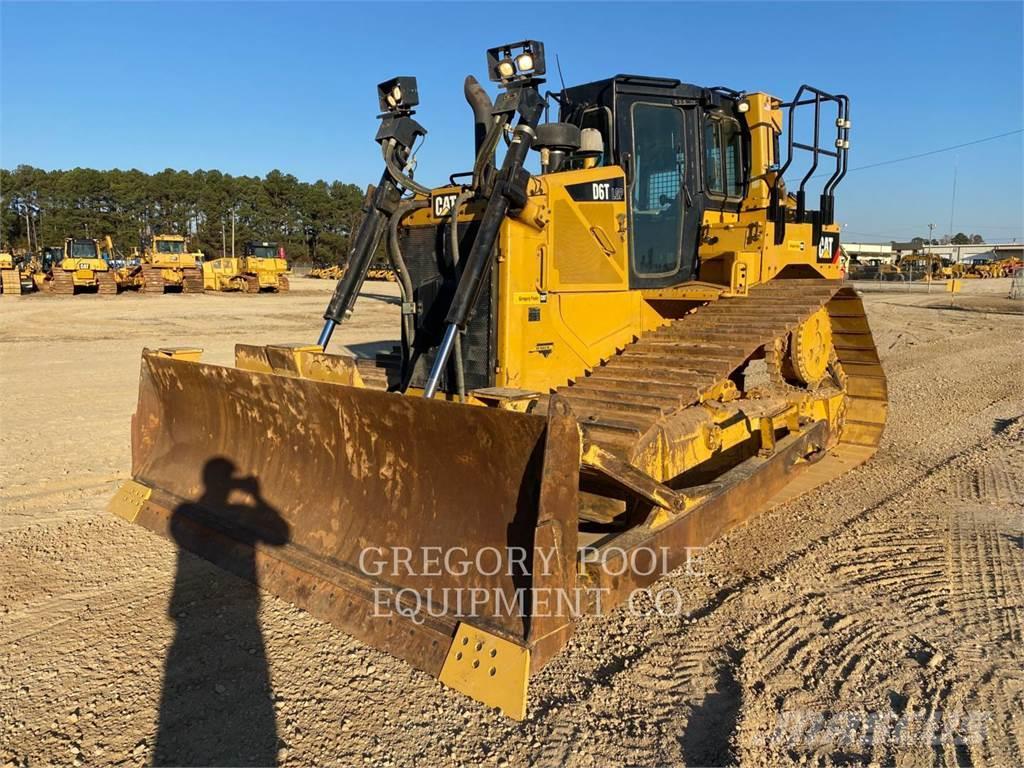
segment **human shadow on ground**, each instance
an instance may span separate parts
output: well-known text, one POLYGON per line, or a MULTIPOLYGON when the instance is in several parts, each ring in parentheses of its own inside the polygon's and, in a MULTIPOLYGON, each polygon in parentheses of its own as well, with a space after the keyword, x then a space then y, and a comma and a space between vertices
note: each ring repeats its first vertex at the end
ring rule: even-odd
POLYGON ((166 659, 153 756, 155 766, 276 766, 279 743, 269 671, 258 617, 260 596, 254 546, 259 545, 282 546, 289 540, 289 525, 261 496, 257 478, 238 476, 236 466, 226 458, 213 458, 203 468, 203 493, 195 502, 180 504, 171 516, 170 531, 178 547, 176 576, 168 611, 175 624, 175 634, 166 659), (215 562, 240 579, 200 558, 196 554, 215 562))

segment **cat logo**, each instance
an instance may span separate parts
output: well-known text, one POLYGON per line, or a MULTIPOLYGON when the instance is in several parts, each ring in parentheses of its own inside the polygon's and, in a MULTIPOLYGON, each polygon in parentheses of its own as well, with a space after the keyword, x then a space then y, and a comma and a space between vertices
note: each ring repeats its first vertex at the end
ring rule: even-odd
POLYGON ((457 198, 457 193, 441 193, 432 196, 432 205, 433 215, 437 218, 442 218, 448 215, 457 198))
POLYGON ((837 260, 839 252, 836 235, 822 235, 818 244, 817 259, 817 263, 832 263, 837 260))

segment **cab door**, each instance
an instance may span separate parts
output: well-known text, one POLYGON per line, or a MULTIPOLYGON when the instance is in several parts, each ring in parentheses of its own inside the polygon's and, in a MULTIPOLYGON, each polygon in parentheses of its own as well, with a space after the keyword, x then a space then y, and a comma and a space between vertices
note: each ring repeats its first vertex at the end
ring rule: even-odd
POLYGON ((618 111, 619 140, 624 143, 623 164, 626 168, 629 215, 630 288, 656 288, 677 284, 692 278, 695 266, 700 217, 695 192, 696 147, 695 130, 696 109, 654 97, 637 96, 621 99, 618 111))

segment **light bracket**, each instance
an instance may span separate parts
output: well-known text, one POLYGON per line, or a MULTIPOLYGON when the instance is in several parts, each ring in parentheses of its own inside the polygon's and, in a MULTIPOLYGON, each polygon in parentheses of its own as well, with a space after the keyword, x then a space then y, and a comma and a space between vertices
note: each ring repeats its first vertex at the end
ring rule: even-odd
POLYGON ((382 113, 387 113, 399 115, 404 114, 412 114, 415 108, 419 103, 417 78, 410 76, 401 76, 392 78, 377 85, 379 105, 382 113))
POLYGON ((543 42, 528 40, 519 42, 507 44, 488 49, 487 53, 488 73, 490 80, 505 86, 512 84, 534 80, 544 75, 546 71, 546 67, 543 42), (532 60, 532 65, 529 69, 523 70, 518 69, 524 53, 532 60))

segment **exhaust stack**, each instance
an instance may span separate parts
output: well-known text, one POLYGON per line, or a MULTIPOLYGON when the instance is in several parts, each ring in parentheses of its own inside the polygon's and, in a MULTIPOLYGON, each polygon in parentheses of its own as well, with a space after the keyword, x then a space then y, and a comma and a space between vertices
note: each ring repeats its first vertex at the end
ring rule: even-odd
POLYGON ((473 111, 474 117, 474 154, 478 155, 485 141, 492 119, 492 113, 493 103, 489 96, 473 75, 468 75, 464 82, 464 94, 466 99, 473 111))

